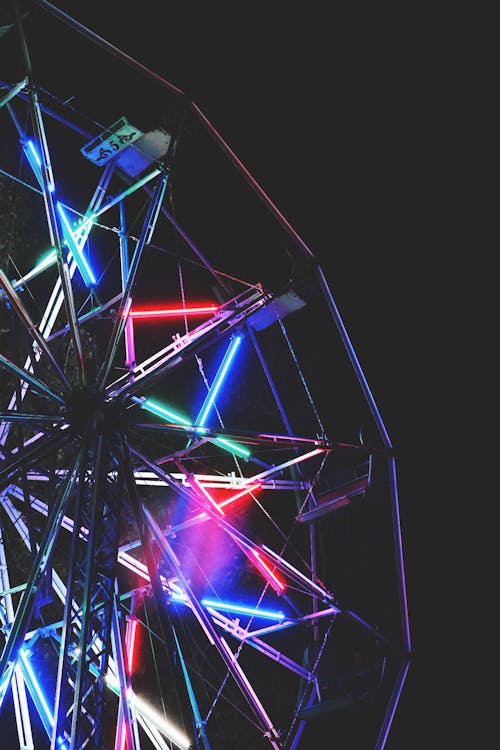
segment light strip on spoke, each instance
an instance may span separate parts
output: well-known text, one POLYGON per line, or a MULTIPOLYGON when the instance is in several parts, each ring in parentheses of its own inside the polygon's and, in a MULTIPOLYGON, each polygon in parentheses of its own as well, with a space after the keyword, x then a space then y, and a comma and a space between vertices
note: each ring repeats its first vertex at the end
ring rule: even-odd
POLYGON ((82 249, 88 235, 84 235, 81 239, 76 239, 72 228, 65 213, 61 203, 57 202, 57 209, 61 218, 61 224, 66 242, 72 255, 76 262, 82 277, 87 286, 95 286, 97 282, 96 278, 84 254, 82 249))
POLYGON ((205 606, 215 608, 213 609, 237 613, 246 614, 259 617, 281 621, 285 619, 284 613, 280 611, 276 611, 246 606, 238 604, 206 598, 202 598, 201 603, 205 606))

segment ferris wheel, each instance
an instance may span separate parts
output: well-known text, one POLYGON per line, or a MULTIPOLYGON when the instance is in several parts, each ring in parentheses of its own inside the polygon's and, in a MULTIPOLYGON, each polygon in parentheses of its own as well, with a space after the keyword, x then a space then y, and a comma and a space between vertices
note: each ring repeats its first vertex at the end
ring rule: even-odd
POLYGON ((59 750, 241 749, 305 750, 328 732, 345 748, 384 748, 409 666, 410 644, 394 449, 319 261, 198 106, 182 90, 53 5, 43 0, 5 14, 0 42, 9 61, 0 84, 2 258, 0 270, 0 631, 0 729, 12 747, 59 750), (42 55, 47 42, 62 51, 56 67, 42 55), (94 58, 99 80, 82 73, 81 61, 94 58), (112 83, 124 68, 127 72, 127 97, 112 83), (75 89, 71 96, 61 94, 68 80, 75 89))

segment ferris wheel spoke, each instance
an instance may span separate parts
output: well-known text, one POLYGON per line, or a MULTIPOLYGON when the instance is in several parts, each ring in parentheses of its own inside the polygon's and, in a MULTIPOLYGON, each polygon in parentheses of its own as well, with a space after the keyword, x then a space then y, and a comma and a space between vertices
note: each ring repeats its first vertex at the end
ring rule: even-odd
MULTIPOLYGON (((28 92, 30 109, 39 147, 40 171, 42 188, 51 245, 56 251, 57 263, 66 312, 76 359, 78 375, 81 383, 85 385, 86 379, 84 357, 79 327, 76 319, 75 304, 68 263, 63 253, 54 197, 56 189, 42 114, 38 99, 38 94, 34 87, 30 85, 28 92)), ((25 45, 25 57, 28 70, 30 69, 29 56, 25 45)), ((23 35, 22 28, 19 29, 23 35)))
POLYGON ((167 662, 170 666, 170 673, 171 679, 179 691, 180 709, 184 719, 190 715, 189 693, 179 664, 175 657, 175 641, 170 621, 170 616, 167 610, 163 584, 159 570, 159 561, 161 554, 158 547, 160 540, 151 533, 151 528, 146 515, 146 511, 136 486, 132 461, 127 439, 125 435, 121 435, 121 458, 127 492, 135 519, 140 540, 154 596, 154 601, 160 627, 161 636, 165 646, 167 662))
POLYGON ((5 454, 5 458, 0 463, 0 486, 14 479, 18 472, 24 471, 31 465, 36 464, 51 453, 55 453, 58 449, 67 444, 68 440, 68 436, 59 430, 55 434, 48 437, 43 435, 43 433, 38 436, 36 442, 5 454))
POLYGON ((66 391, 70 390, 70 385, 66 376, 50 350, 43 336, 39 331, 12 285, 4 273, 0 268, 0 285, 12 306, 13 309, 23 324, 27 332, 34 340, 40 349, 47 357, 53 366, 66 391))
POLYGON ((39 586, 46 569, 49 564, 56 539, 76 477, 80 463, 83 457, 81 450, 75 457, 72 468, 59 493, 59 497, 51 511, 44 534, 22 597, 0 659, 0 685, 2 682, 6 669, 16 660, 18 651, 28 628, 39 586))
POLYGON ((207 615, 206 608, 202 605, 193 591, 184 575, 175 552, 152 516, 145 508, 145 517, 160 547, 167 558, 196 617, 210 640, 216 647, 223 661, 262 727, 264 733, 269 733, 271 746, 279 750, 279 746, 275 742, 279 737, 249 681, 232 652, 223 638, 219 636, 211 620, 207 615))
POLYGON ((140 235, 136 245, 129 269, 120 304, 116 313, 115 319, 107 350, 97 378, 98 387, 103 388, 112 366, 118 345, 126 325, 127 316, 131 303, 131 292, 135 281, 145 244, 150 242, 157 222, 159 209, 165 193, 168 179, 168 174, 165 170, 160 176, 153 196, 150 202, 140 235))
POLYGON ((29 384, 31 385, 34 391, 56 403, 64 404, 64 399, 59 395, 55 393, 42 381, 28 371, 17 366, 6 357, 0 354, 0 367, 15 375, 19 378, 19 382, 29 384))

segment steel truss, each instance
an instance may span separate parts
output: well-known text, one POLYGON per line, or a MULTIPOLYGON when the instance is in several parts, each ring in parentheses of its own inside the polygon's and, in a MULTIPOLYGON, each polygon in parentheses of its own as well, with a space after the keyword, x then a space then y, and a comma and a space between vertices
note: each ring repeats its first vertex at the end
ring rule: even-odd
POLYGON ((0 82, 2 130, 11 140, 1 182, 35 197, 44 228, 37 251, 13 245, 0 273, 2 404, 0 432, 0 726, 12 732, 14 747, 77 750, 172 748, 296 750, 312 746, 325 729, 344 747, 384 748, 409 665, 410 641, 393 447, 322 270, 316 258, 195 103, 173 85, 46 1, 30 4, 27 19, 14 2, 5 38, 22 59, 23 77, 0 82), (38 19, 86 42, 154 83, 175 115, 170 131, 161 126, 143 132, 123 118, 87 133, 78 111, 50 95, 32 59, 30 45, 38 19), (191 131, 206 134, 274 227, 254 251, 264 278, 247 281, 233 246, 227 272, 191 236, 197 225, 185 210, 186 226, 171 209, 178 184, 183 197, 182 173, 193 164, 179 154, 191 131), (157 276, 161 277, 162 324, 135 319, 151 295, 158 304, 157 276), (77 186, 70 199, 63 186, 66 168, 77 186), (22 178, 11 166, 14 153, 22 166, 22 178), (173 304, 183 310, 180 319, 164 308, 173 304), (89 167, 100 173, 96 185, 88 179, 89 167), (201 296, 206 309, 189 315, 201 296))

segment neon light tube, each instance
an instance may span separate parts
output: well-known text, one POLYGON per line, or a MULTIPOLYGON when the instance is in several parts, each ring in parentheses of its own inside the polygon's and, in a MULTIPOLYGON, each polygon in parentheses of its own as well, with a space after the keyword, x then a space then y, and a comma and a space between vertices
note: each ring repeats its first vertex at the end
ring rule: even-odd
MULTIPOLYGON (((182 308, 145 309, 130 310, 128 314, 129 318, 139 319, 163 317, 172 317, 188 315, 202 315, 212 313, 217 311, 219 307, 214 305, 182 308)), ((122 313, 123 317, 127 317, 125 311, 122 313)))
POLYGON ((54 721, 54 715, 41 689, 28 658, 28 654, 24 648, 21 648, 19 652, 23 672, 28 679, 28 685, 33 688, 32 696, 37 705, 40 717, 49 736, 53 727, 54 721))
MULTIPOLYGON (((187 429, 194 430, 197 428, 184 417, 148 399, 143 400, 137 397, 132 397, 132 401, 136 403, 141 407, 159 416, 186 427, 187 429)), ((239 455, 244 458, 248 458, 251 455, 249 451, 241 446, 227 439, 218 438, 210 438, 210 441, 219 444, 224 448, 230 452, 239 455)), ((208 428, 200 427, 198 432, 208 431, 208 428)))
POLYGON ((0 108, 3 106, 13 98, 23 89, 26 87, 28 80, 27 76, 20 82, 11 88, 7 93, 7 94, 0 99, 0 108))
POLYGON ((133 397, 133 400, 143 408, 151 412, 152 413, 176 423, 188 427, 186 428, 192 429, 193 427, 192 423, 184 417, 177 413, 148 399, 143 401, 139 398, 133 397))
POLYGON ((32 729, 25 683, 21 666, 18 662, 12 680, 12 695, 16 720, 18 739, 20 748, 34 748, 32 729))
POLYGON ((40 158, 36 150, 32 141, 28 140, 27 144, 33 156, 38 167, 41 169, 42 165, 41 159, 40 158))
POLYGON ((114 607, 112 615, 112 629, 113 645, 117 653, 115 668, 118 673, 120 682, 125 683, 121 686, 118 716, 118 723, 115 741, 114 750, 125 750, 126 745, 130 739, 128 750, 134 750, 138 741, 135 713, 130 701, 131 693, 130 677, 135 635, 135 629, 138 622, 133 618, 128 617, 124 642, 121 641, 120 626, 117 611, 114 607), (124 653, 119 653, 123 649, 124 653))
POLYGON ((285 585, 262 559, 257 551, 253 547, 242 540, 230 530, 228 530, 229 535, 246 556, 249 560, 279 596, 286 589, 285 585))
POLYGON ((216 510, 220 514, 225 516, 224 512, 212 497, 206 488, 197 480, 195 476, 193 476, 192 479, 193 482, 198 489, 216 510))
POLYGON ((82 248, 86 241, 92 229, 93 225, 93 220, 89 222, 85 219, 81 219, 79 224, 72 231, 73 237, 75 241, 82 248))
POLYGON ((22 143, 23 150, 31 167, 36 178, 42 190, 44 189, 43 179, 41 169, 41 160, 32 142, 28 140, 24 140, 22 143))
POLYGON ((247 494, 251 493, 253 491, 262 487, 261 483, 256 482, 252 484, 227 498, 219 503, 219 507, 221 508, 233 502, 247 494))
POLYGON ((274 589, 280 592, 284 591, 286 588, 285 584, 279 579, 274 572, 265 562, 257 551, 253 549, 249 550, 257 562, 256 566, 270 583, 274 589))
MULTIPOLYGON (((28 150, 26 153, 33 169, 34 165, 29 156, 30 152, 39 171, 39 177, 36 168, 34 168, 35 173, 43 190, 42 167, 42 162, 38 153, 32 141, 28 140, 27 142, 28 150)), ((55 186, 51 179, 48 185, 49 192, 54 192, 55 186)))
POLYGON ((251 480, 259 480, 264 478, 292 465, 299 463, 321 453, 326 451, 323 449, 314 449, 314 450, 278 465, 273 467, 258 474, 253 476, 251 480))
POLYGON ((214 381, 211 386, 208 395, 196 420, 196 424, 201 427, 204 426, 209 413, 215 401, 217 395, 228 372, 231 363, 241 342, 241 336, 236 336, 231 342, 224 356, 214 381))
MULTIPOLYGON (((135 708, 144 718, 148 720, 165 736, 183 750, 188 750, 191 746, 189 739, 180 730, 159 714, 135 694, 132 691, 131 700, 135 708)), ((119 695, 119 688, 117 679, 114 674, 108 672, 105 677, 106 685, 117 695, 119 695)))
POLYGON ((325 600, 332 601, 333 599, 333 595, 325 589, 322 588, 283 558, 266 545, 262 544, 262 550, 273 558, 275 558, 278 563, 290 571, 290 573, 303 582, 309 587, 320 594, 325 600))
POLYGON ((225 611, 252 615, 258 617, 277 620, 281 621, 285 619, 284 613, 280 611, 275 611, 264 609, 256 608, 205 598, 200 601, 203 605, 217 609, 221 609, 225 611))
POLYGON ((57 259, 57 250, 54 248, 49 251, 35 267, 23 277, 13 283, 13 287, 16 288, 32 279, 48 268, 56 263, 57 259))
POLYGON ((189 601, 185 593, 181 592, 171 591, 170 594, 170 599, 173 601, 181 603, 187 605, 189 605, 189 601))
MULTIPOLYGON (((217 509, 222 512, 222 508, 235 501, 246 494, 250 493, 254 490, 261 488, 262 484, 255 483, 229 497, 217 504, 217 509)), ((192 517, 187 523, 191 524, 192 523, 199 520, 207 520, 210 516, 205 511, 192 517)), ((200 486, 205 492, 205 488, 195 479, 200 486)), ((184 524, 180 524, 176 529, 182 528, 184 524)))
POLYGON ((191 746, 189 738, 174 725, 169 721, 160 715, 140 698, 134 694, 133 699, 136 709, 144 718, 149 720, 156 728, 170 740, 183 750, 188 750, 191 746))
POLYGON ((81 244, 76 240, 71 226, 60 202, 57 202, 57 208, 61 217, 63 231, 66 241, 79 269, 83 279, 87 286, 95 286, 97 283, 95 276, 82 250, 85 239, 81 244))
POLYGON ((238 455, 243 458, 249 458, 251 455, 250 451, 242 446, 224 438, 213 438, 212 442, 219 444, 224 448, 230 452, 234 454, 238 455))
POLYGON ((125 331, 126 360, 125 364, 129 367, 132 367, 135 363, 135 347, 134 332, 133 321, 129 317, 126 324, 125 331))
MULTIPOLYGON (((138 622, 136 618, 132 618, 128 621, 128 625, 126 635, 126 644, 127 668, 129 676, 132 674, 133 670, 134 655, 137 626, 138 622)), ((117 745, 121 750, 125 750, 126 740, 126 731, 123 719, 122 717, 119 727, 120 736, 117 745)))
POLYGON ((131 194, 159 174, 161 170, 155 168, 151 172, 147 174, 136 183, 128 188, 118 195, 113 198, 93 213, 82 222, 81 229, 87 230, 87 223, 93 223, 97 218, 99 216, 124 198, 131 194))
POLYGON ((8 664, 4 672, 3 678, 0 682, 0 708, 1 708, 6 694, 9 687, 13 672, 14 672, 15 665, 13 662, 8 664))
POLYGON ((136 618, 132 618, 129 623, 129 629, 127 633, 127 665, 130 675, 132 674, 134 666, 135 646, 136 645, 137 629, 138 622, 136 618))
POLYGON ((135 349, 134 326, 132 318, 128 318, 125 325, 125 346, 126 358, 125 363, 127 367, 131 368, 135 366, 136 360, 135 349))

